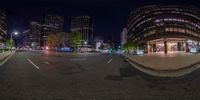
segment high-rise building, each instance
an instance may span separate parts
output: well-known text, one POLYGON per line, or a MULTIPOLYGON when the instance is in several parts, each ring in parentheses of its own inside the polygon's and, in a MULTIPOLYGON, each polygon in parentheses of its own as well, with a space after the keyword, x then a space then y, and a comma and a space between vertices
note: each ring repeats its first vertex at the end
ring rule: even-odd
POLYGON ((98 36, 94 38, 94 42, 95 50, 98 51, 99 51, 101 46, 104 42, 104 40, 102 36, 98 36))
POLYGON ((26 47, 30 47, 31 42, 30 44, 31 40, 30 42, 30 35, 31 33, 29 28, 27 31, 26 29, 23 33, 23 39, 24 37, 23 41, 23 45, 26 47))
POLYGON ((63 17, 52 14, 43 14, 41 20, 40 18, 41 30, 41 40, 40 42, 41 46, 46 46, 47 36, 49 34, 55 34, 61 32, 63 32, 64 19, 63 17))
POLYGON ((85 47, 92 47, 93 43, 93 17, 87 16, 80 16, 76 17, 73 17, 71 20, 71 32, 79 32, 81 35, 81 45, 85 47))
POLYGON ((199 52, 200 48, 200 9, 196 7, 172 5, 164 6, 155 5, 151 5, 149 6, 145 6, 131 12, 128 19, 127 27, 128 33, 127 32, 128 38, 128 40, 136 43, 137 44, 139 48, 144 49, 145 53, 162 53, 167 54, 167 53, 188 52, 199 52))
POLYGON ((123 46, 127 41, 127 28, 124 28, 122 32, 121 33, 121 46, 123 46))
POLYGON ((37 22, 31 22, 30 25, 30 30, 31 34, 30 38, 31 44, 29 45, 33 48, 36 48, 40 46, 40 42, 41 30, 41 25, 37 22))
POLYGON ((30 23, 29 30, 27 30, 23 32, 24 36, 24 46, 34 48, 36 48, 40 46, 40 42, 41 30, 41 25, 37 22, 33 21, 30 23))
POLYGON ((4 11, 2 10, 0 10, 0 41, 6 40, 5 39, 5 38, 7 34, 6 25, 7 27, 6 22, 6 15, 4 11))

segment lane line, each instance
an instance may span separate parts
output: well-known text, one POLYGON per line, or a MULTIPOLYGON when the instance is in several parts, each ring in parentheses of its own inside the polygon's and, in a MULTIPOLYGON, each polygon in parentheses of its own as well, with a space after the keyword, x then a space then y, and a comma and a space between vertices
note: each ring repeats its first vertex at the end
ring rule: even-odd
POLYGON ((27 59, 33 66, 39 70, 40 68, 36 65, 29 59, 27 59))
POLYGON ((112 62, 112 58, 107 62, 108 64, 112 62))

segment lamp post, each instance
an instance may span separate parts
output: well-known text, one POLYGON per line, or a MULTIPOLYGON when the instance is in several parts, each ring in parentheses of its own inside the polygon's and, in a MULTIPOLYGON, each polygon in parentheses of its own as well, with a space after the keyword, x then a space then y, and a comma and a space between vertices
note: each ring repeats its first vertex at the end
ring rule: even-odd
MULTIPOLYGON (((16 35, 18 35, 18 32, 14 31, 16 32, 12 32, 11 35, 10 39, 11 37, 11 44, 13 43, 13 34, 16 35)), ((12 48, 12 46, 14 45, 11 45, 11 50, 12 48)))
POLYGON ((88 50, 86 50, 87 48, 86 44, 87 46, 87 41, 84 41, 84 52, 88 50))
POLYGON ((11 41, 13 41, 13 34, 16 35, 18 35, 18 32, 12 32, 11 35, 11 41))

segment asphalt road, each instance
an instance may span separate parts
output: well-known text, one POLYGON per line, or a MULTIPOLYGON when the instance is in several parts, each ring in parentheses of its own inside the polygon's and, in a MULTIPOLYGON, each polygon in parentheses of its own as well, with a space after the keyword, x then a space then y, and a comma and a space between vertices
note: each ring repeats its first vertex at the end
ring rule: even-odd
POLYGON ((114 55, 112 58, 105 54, 64 54, 52 52, 36 52, 16 52, 16 54, 2 66, 0 68, 0 100, 189 100, 193 99, 196 100, 200 98, 200 78, 199 71, 194 72, 193 74, 177 78, 161 78, 149 76, 142 73, 133 68, 122 56, 118 55, 114 55))

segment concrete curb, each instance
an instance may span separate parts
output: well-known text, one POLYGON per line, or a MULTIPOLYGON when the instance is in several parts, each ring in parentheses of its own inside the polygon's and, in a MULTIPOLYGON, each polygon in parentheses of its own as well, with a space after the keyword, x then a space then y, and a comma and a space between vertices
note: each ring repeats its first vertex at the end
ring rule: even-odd
POLYGON ((132 66, 133 67, 137 69, 138 70, 150 75, 160 77, 178 77, 183 76, 187 74, 191 73, 196 70, 200 68, 200 63, 194 64, 193 66, 187 67, 181 69, 173 70, 158 70, 149 68, 139 64, 138 63, 131 60, 125 55, 123 55, 126 59, 132 66))
POLYGON ((0 66, 4 65, 15 53, 15 51, 13 52, 7 56, 3 58, 0 62, 0 66))

